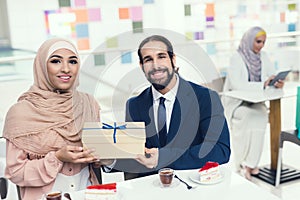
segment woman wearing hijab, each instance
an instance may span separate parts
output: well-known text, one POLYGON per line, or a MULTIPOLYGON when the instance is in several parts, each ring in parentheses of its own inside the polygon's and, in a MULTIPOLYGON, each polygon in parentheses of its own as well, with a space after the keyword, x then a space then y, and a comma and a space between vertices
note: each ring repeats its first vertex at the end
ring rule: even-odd
POLYGON ((84 189, 89 185, 98 183, 97 179, 89 163, 99 161, 99 159, 91 155, 91 150, 83 149, 81 139, 81 130, 85 121, 99 121, 99 106, 95 99, 89 95, 76 90, 79 82, 78 77, 80 66, 80 59, 77 51, 74 45, 66 39, 54 38, 46 41, 42 44, 38 51, 35 59, 33 68, 34 72, 34 83, 29 90, 20 96, 17 103, 10 108, 7 114, 5 122, 3 135, 7 141, 7 153, 6 157, 7 161, 5 172, 7 178, 20 187, 21 198, 24 200, 33 200, 40 199, 46 193, 50 191, 59 190, 64 192, 73 191, 84 189))
MULTIPOLYGON (((230 125, 233 151, 235 156, 235 161, 238 169, 247 179, 251 179, 251 175, 259 173, 258 165, 263 147, 264 140, 268 118, 267 108, 264 102, 260 103, 253 103, 247 102, 237 99, 227 97, 223 97, 225 113, 230 125)), ((262 90, 267 87, 269 83, 275 76, 275 68, 265 52, 261 50, 265 44, 267 36, 265 31, 260 27, 253 27, 244 33, 237 51, 233 54, 230 60, 230 65, 227 72, 226 80, 224 86, 224 91, 237 90, 253 90, 257 91, 262 90)), ((284 84, 283 80, 280 80, 275 83, 275 88, 282 88, 284 84)))

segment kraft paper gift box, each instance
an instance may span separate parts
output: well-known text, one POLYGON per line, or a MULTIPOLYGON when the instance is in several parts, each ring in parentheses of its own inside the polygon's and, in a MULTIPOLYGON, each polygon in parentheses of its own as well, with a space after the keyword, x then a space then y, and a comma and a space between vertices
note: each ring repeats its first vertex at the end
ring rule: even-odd
POLYGON ((144 154, 146 137, 145 130, 145 126, 144 122, 114 122, 110 123, 92 122, 85 122, 82 133, 82 140, 84 147, 91 149, 95 149, 94 155, 99 156, 100 159, 125 158, 135 158, 137 154, 144 154))

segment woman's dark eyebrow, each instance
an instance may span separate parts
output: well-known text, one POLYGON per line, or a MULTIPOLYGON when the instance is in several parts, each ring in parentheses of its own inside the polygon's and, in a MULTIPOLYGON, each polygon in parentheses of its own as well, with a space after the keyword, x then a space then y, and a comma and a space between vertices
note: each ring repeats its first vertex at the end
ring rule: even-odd
POLYGON ((62 58, 62 56, 57 55, 53 55, 49 57, 51 58, 55 57, 62 58))
MULTIPOLYGON (((62 59, 63 57, 59 55, 53 55, 49 58, 57 57, 62 59)), ((76 56, 70 56, 69 59, 75 59, 73 58, 78 59, 78 57, 76 56)))

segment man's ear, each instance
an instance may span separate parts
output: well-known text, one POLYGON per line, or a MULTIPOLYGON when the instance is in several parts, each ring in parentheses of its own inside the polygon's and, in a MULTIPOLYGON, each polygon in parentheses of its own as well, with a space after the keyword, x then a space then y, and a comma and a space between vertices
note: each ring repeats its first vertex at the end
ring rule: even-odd
POLYGON ((173 54, 173 58, 172 59, 174 66, 176 66, 176 56, 177 55, 173 54))

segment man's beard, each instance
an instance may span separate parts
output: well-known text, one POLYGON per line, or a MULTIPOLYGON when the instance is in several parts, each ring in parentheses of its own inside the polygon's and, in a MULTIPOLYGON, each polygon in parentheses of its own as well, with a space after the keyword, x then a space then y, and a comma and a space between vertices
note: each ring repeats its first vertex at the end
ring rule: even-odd
POLYGON ((163 90, 164 89, 168 86, 171 81, 173 77, 175 72, 174 73, 174 69, 172 66, 172 70, 170 73, 166 67, 162 67, 164 68, 161 68, 157 70, 153 70, 148 73, 148 78, 147 76, 148 81, 152 84, 155 89, 159 91, 159 90, 163 90), (167 73, 167 79, 164 81, 157 83, 156 80, 152 79, 151 76, 152 73, 156 71, 166 71, 167 73))

